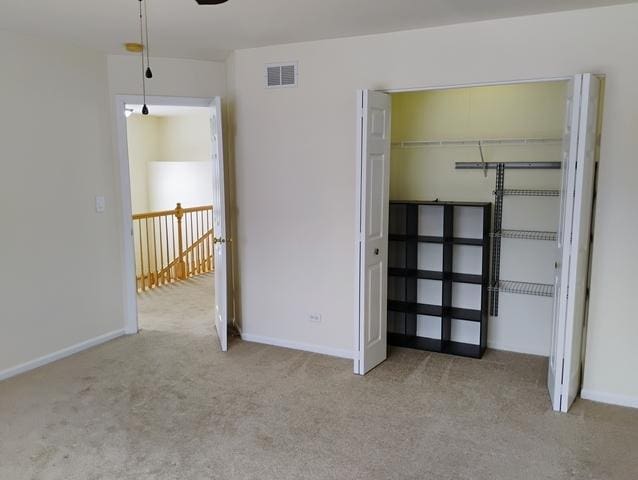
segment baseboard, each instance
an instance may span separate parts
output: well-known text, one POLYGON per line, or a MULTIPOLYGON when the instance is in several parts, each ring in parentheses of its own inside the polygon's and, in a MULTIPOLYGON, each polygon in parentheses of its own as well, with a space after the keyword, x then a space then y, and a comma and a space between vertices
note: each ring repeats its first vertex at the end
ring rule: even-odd
POLYGON ((0 371, 0 381, 10 378, 53 362, 98 345, 102 344, 125 334, 125 329, 120 329, 79 343, 66 348, 7 369, 0 371))
POLYGON ((582 389, 580 396, 584 399, 602 403, 634 408, 638 408, 638 397, 634 397, 612 394, 604 392, 596 391, 589 389, 582 389))
POLYGON ((527 355, 533 355, 538 356, 549 357, 547 352, 531 350, 523 351, 520 347, 511 345, 501 344, 497 342, 492 342, 488 341, 487 346, 490 349, 510 352, 515 353, 519 353, 527 355))
POLYGON ((242 333, 241 336, 244 341, 252 342, 303 351, 322 354, 335 357, 349 359, 353 360, 354 356, 353 351, 309 344, 274 338, 255 335, 247 333, 242 333))

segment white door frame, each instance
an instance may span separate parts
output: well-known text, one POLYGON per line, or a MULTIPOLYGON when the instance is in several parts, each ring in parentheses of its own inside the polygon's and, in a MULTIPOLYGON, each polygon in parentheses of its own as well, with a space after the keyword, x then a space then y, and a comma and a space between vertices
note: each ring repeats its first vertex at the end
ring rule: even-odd
MULTIPOLYGON (((128 104, 142 105, 145 98, 141 95, 116 95, 114 112, 116 127, 117 155, 118 159, 121 211, 123 221, 121 230, 123 250, 122 269, 123 274, 122 282, 124 305, 124 322, 126 334, 136 334, 139 330, 137 304, 137 296, 134 246, 132 233, 133 229, 131 197, 131 189, 125 107, 128 104)), ((146 104, 151 105, 158 105, 215 108, 216 97, 203 98, 197 97, 150 96, 146 96, 146 104)))
MULTIPOLYGON (((354 371, 357 372, 358 368, 358 363, 361 356, 361 346, 359 340, 363 323, 360 322, 359 302, 360 282, 359 241, 359 226, 361 223, 361 214, 359 197, 362 183, 360 164, 361 160, 361 145, 363 140, 361 137, 361 129, 359 128, 360 114, 359 95, 356 102, 355 109, 357 125, 356 152, 357 171, 355 180, 356 182, 355 223, 356 233, 355 244, 356 252, 354 265, 355 275, 355 312, 353 325, 354 333, 354 350, 353 354, 354 362, 354 371)), ((488 86, 511 85, 516 84, 571 81, 575 76, 571 75, 569 76, 541 77, 537 78, 489 81, 473 83, 457 84, 433 84, 421 86, 387 89, 379 89, 378 91, 385 93, 395 93, 440 90, 488 86)), ((600 77, 605 77, 601 73, 600 77)))

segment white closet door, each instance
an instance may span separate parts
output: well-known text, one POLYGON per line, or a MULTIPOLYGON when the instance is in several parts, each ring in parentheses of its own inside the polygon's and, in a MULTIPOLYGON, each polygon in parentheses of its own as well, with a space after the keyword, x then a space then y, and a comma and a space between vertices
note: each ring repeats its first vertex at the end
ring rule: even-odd
POLYGON ((227 243, 225 197, 224 160, 223 151, 221 99, 217 97, 214 104, 214 109, 211 109, 211 126, 213 138, 212 158, 213 162, 213 219, 214 253, 215 266, 214 271, 215 297, 215 324, 222 351, 227 351, 228 324, 227 303, 228 298, 227 283, 227 243))
POLYGON ((563 183, 561 195, 561 220, 559 228, 558 253, 556 264, 554 314, 554 322, 549 365, 548 386, 554 410, 567 412, 576 397, 580 385, 582 344, 586 309, 586 292, 589 257, 590 235, 595 169, 596 132, 600 86, 599 80, 591 74, 576 75, 571 83, 568 98, 568 113, 566 123, 563 174, 563 183))
POLYGON ((358 194, 359 237, 358 241, 359 257, 359 279, 358 283, 359 299, 357 310, 359 327, 358 336, 359 355, 355 362, 355 373, 364 374, 385 360, 387 356, 387 278, 389 198, 391 97, 383 93, 363 90, 360 94, 360 114, 358 123, 359 135, 359 160, 358 164, 360 184, 358 194))

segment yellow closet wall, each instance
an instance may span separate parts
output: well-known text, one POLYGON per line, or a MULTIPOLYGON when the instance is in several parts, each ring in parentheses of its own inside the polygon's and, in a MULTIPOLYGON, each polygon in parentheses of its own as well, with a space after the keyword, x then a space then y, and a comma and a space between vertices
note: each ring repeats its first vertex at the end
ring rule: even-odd
MULTIPOLYGON (((538 83, 462 88, 421 92, 396 93, 392 95, 392 143, 412 140, 483 139, 534 137, 561 137, 564 129, 566 82, 538 83)), ((455 161, 481 161, 478 147, 410 147, 400 148, 393 146, 391 159, 391 199, 448 200, 493 201, 494 171, 488 172, 487 179, 480 170, 454 170, 455 161)), ((531 146, 484 146, 485 161, 560 161, 561 145, 535 145, 531 146)), ((560 180, 560 172, 534 171, 517 172, 509 170, 506 174, 507 187, 558 187, 560 180)))

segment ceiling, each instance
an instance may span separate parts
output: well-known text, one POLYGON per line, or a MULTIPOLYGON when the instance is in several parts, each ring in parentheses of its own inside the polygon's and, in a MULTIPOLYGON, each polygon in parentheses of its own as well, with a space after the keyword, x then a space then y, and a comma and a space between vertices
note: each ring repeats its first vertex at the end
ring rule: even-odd
MULTIPOLYGON (((208 60, 224 60, 231 50, 260 46, 394 31, 482 20, 634 2, 635 0, 229 0, 226 4, 215 6, 198 6, 194 0, 148 0, 151 55, 208 60)), ((124 53, 122 45, 125 41, 139 41, 138 0, 58 0, 52 1, 0 0, 0 28, 61 40, 109 53, 124 53)))

